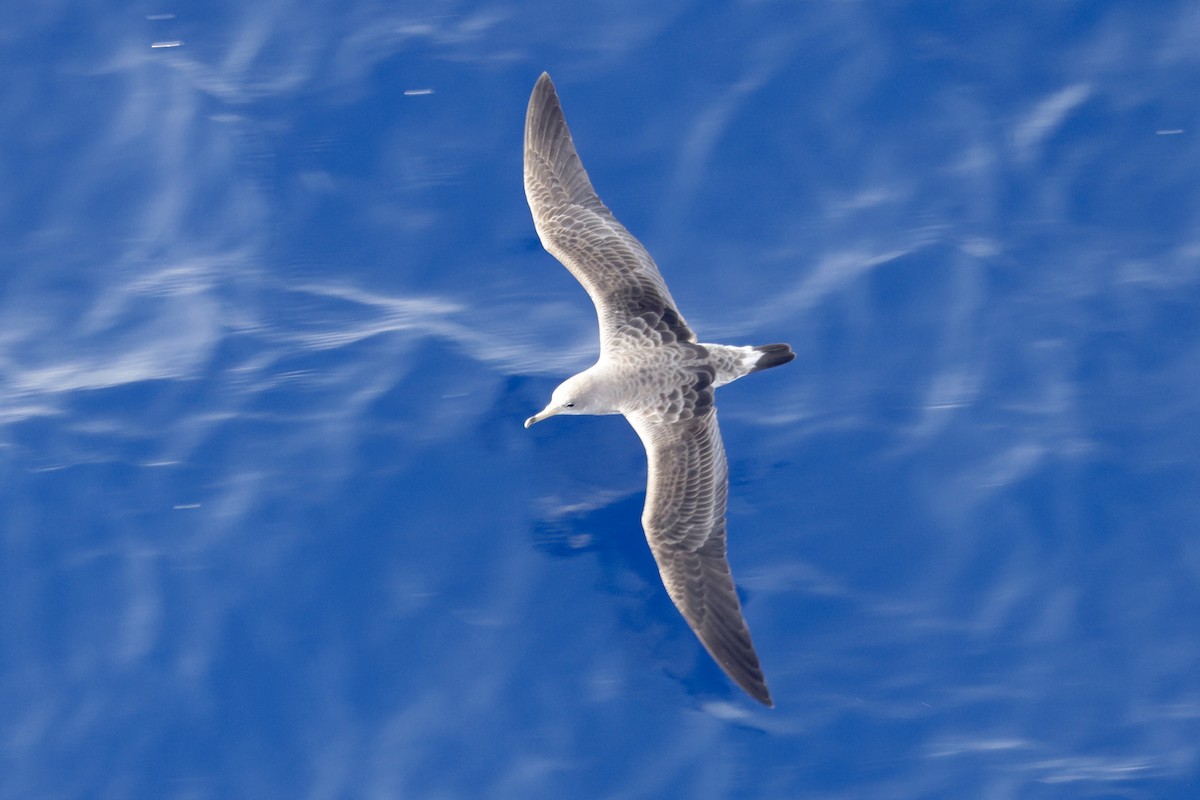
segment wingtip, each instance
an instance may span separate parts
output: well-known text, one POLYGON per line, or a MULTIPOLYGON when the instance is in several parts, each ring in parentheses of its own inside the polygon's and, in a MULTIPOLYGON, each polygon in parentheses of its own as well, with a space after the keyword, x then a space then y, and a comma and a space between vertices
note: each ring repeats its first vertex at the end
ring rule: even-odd
POLYGON ((749 675, 740 675, 726 668, 727 675, 748 695, 756 701, 769 708, 774 708, 775 704, 765 680, 749 675))
POLYGON ((723 646, 721 640, 707 636, 707 631, 692 626, 701 643, 732 682, 754 700, 770 708, 774 708, 774 702, 767 684, 757 655, 749 638, 749 632, 742 619, 744 639, 735 651, 723 646))
POLYGON ((534 93, 545 93, 556 94, 556 88, 548 72, 543 71, 535 83, 534 93))
POLYGON ((548 72, 543 72, 536 82, 531 94, 527 111, 526 128, 526 147, 530 147, 531 137, 542 136, 546 135, 546 126, 548 122, 562 116, 555 85, 551 79, 548 72))

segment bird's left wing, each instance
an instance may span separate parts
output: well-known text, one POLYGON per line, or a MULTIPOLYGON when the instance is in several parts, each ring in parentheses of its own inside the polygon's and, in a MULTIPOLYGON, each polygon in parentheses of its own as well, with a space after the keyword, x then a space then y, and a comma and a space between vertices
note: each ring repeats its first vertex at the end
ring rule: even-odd
POLYGON ((740 605, 726 554, 727 464, 714 407, 710 406, 694 417, 668 423, 642 416, 626 415, 647 449, 649 479, 642 523, 668 594, 705 647, 727 674, 752 697, 768 706, 773 705, 740 605))

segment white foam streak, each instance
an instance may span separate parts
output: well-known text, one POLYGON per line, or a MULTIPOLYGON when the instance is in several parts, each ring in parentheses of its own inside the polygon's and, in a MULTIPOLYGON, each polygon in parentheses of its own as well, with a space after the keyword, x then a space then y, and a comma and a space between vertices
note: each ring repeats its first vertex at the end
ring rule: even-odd
POLYGON ((1038 147, 1061 126, 1073 110, 1086 101, 1092 94, 1092 88, 1086 83, 1079 83, 1064 88, 1037 104, 1031 112, 1017 126, 1014 132, 1014 141, 1019 157, 1026 161, 1035 157, 1038 147))

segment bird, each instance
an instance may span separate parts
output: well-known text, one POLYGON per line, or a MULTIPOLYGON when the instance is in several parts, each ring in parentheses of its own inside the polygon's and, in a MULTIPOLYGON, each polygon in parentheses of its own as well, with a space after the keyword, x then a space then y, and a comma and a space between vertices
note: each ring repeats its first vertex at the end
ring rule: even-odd
POLYGON ((556 415, 624 415, 647 450, 648 480, 641 523, 668 595, 708 653, 736 685, 761 704, 774 705, 741 608, 726 552, 727 463, 714 404, 714 390, 743 376, 788 363, 796 356, 789 345, 738 346, 701 343, 678 309, 653 258, 600 200, 578 155, 553 81, 544 71, 533 88, 527 111, 524 142, 524 188, 537 233, 544 249, 557 258, 583 286, 595 305, 600 331, 600 355, 595 364, 562 382, 552 393, 549 405, 525 421, 525 428, 556 415))

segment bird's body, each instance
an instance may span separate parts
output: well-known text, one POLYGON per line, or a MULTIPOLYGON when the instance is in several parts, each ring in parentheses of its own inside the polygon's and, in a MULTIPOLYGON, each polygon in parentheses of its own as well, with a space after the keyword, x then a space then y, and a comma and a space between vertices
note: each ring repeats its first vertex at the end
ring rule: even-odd
POLYGON ((642 523, 668 594, 717 663, 749 694, 766 705, 773 705, 741 611, 726 556, 725 518, 728 483, 726 461, 713 401, 715 389, 744 375, 788 362, 795 356, 786 344, 753 347, 701 344, 680 313, 650 255, 599 200, 579 160, 551 79, 544 72, 534 88, 527 114, 525 144, 525 190, 542 244, 572 272, 595 302, 601 331, 601 354, 596 364, 564 382, 554 392, 549 406, 526 421, 526 427, 556 414, 624 414, 641 439, 648 455, 648 488, 642 523))

